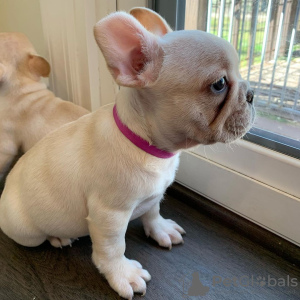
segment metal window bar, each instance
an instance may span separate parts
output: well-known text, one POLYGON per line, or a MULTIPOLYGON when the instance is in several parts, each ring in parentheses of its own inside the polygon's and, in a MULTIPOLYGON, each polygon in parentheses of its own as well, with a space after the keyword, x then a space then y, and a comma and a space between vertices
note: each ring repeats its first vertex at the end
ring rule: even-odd
POLYGON ((271 97, 273 88, 275 75, 278 57, 280 44, 281 42, 282 33, 284 17, 285 17, 286 8, 287 0, 284 1, 284 2, 282 11, 280 15, 280 18, 278 30, 276 44, 274 58, 274 62, 272 76, 270 87, 268 102, 267 104, 269 105, 271 101, 271 97))
POLYGON ((267 39, 269 31, 269 27, 271 14, 272 0, 269 0, 267 12, 266 19, 265 29, 261 55, 261 61, 259 77, 258 84, 258 88, 256 92, 256 98, 260 97, 259 96, 261 84, 262 79, 262 75, 264 64, 266 49, 267 39))
POLYGON ((230 16, 229 15, 230 21, 229 30, 228 37, 228 41, 231 42, 232 36, 233 26, 234 12, 235 0, 233 0, 231 1, 230 16))
MULTIPOLYGON (((287 65, 285 75, 284 84, 280 98, 280 104, 281 108, 283 106, 284 96, 286 91, 287 83, 289 72, 291 62, 292 54, 293 49, 295 40, 295 33, 297 29, 297 26, 299 18, 300 5, 300 1, 299 0, 297 6, 296 11, 295 18, 291 35, 291 37, 288 54, 287 61, 287 65)), ((293 107, 294 111, 296 109, 297 101, 296 97, 294 103, 293 107)))
POLYGON ((212 0, 208 0, 208 14, 207 21, 207 25, 206 29, 207 27, 207 32, 210 32, 211 25, 211 21, 212 7, 212 0))
POLYGON ((245 20, 247 8, 247 0, 244 0, 243 9, 243 16, 242 23, 240 40, 239 47, 239 52, 238 52, 240 59, 241 57, 243 42, 243 38, 245 27, 245 20))
POLYGON ((250 50, 250 54, 248 68, 247 79, 248 81, 250 80, 251 66, 252 68, 254 54, 255 44, 257 28, 258 14, 259 10, 259 6, 260 0, 258 0, 253 2, 253 5, 255 9, 254 20, 253 22, 254 24, 252 35, 250 50))
POLYGON ((222 37, 223 31, 224 14, 225 8, 225 0, 221 0, 220 9, 220 14, 219 12, 220 18, 219 18, 218 35, 220 37, 222 37))

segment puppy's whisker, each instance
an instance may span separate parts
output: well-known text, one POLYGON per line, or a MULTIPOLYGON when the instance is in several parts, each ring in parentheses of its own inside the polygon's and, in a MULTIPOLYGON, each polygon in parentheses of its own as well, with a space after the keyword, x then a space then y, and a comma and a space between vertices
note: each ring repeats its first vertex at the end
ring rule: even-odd
POLYGON ((243 136, 247 139, 250 138, 248 136, 248 132, 243 136))
POLYGON ((205 158, 208 159, 208 157, 206 151, 206 147, 204 145, 204 150, 205 158))
POLYGON ((236 142, 239 140, 235 140, 233 143, 233 146, 236 148, 240 147, 238 146, 240 145, 236 142))
POLYGON ((229 143, 228 146, 233 153, 234 151, 234 150, 232 146, 232 143, 229 143))
POLYGON ((237 137, 237 133, 236 128, 237 130, 236 125, 236 121, 234 119, 234 127, 235 137, 237 137))
POLYGON ((214 150, 214 145, 209 145, 209 147, 215 154, 216 152, 215 148, 214 150))

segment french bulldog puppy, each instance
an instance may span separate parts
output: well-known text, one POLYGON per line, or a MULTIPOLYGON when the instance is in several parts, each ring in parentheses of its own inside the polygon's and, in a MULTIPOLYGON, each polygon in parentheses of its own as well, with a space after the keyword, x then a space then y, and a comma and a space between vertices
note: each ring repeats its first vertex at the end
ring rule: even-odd
POLYGON ((48 90, 45 84, 40 81, 41 77, 48 77, 50 70, 50 64, 43 58, 38 56, 34 48, 26 36, 20 33, 0 33, 0 181, 19 152, 26 152, 43 137, 48 133, 68 122, 74 121, 85 114, 90 113, 85 109, 68 101, 64 101, 54 96, 52 92, 48 90))
POLYGON ((241 78, 238 68, 238 57, 235 50, 227 41, 202 31, 183 31, 173 32, 160 16, 148 9, 136 8, 130 13, 116 12, 99 21, 94 28, 95 37, 114 79, 122 87, 116 98, 116 106, 109 110, 101 109, 62 127, 44 138, 20 159, 8 177, 0 203, 0 226, 4 233, 21 245, 33 247, 39 245, 48 239, 53 246, 69 245, 72 239, 90 234, 93 245, 93 262, 115 291, 124 298, 131 299, 135 293, 145 293, 150 274, 136 261, 125 257, 125 234, 129 220, 141 217, 146 235, 156 240, 160 246, 170 248, 175 244, 182 243, 183 228, 171 220, 164 219, 160 214, 160 203, 166 189, 174 180, 181 150, 200 144, 211 144, 217 142, 231 142, 244 135, 250 127, 253 119, 253 94, 248 83, 241 78))

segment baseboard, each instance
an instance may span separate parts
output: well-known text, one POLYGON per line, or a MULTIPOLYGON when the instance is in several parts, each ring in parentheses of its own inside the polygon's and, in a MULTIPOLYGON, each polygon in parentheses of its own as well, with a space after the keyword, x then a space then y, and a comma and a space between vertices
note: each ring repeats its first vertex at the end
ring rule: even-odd
POLYGON ((271 232, 248 220, 221 206, 216 203, 211 201, 183 186, 175 182, 172 186, 167 189, 167 194, 179 200, 196 209, 201 210, 201 212, 215 220, 222 223, 231 228, 267 249, 294 264, 300 266, 300 248, 294 244, 278 236, 271 232))

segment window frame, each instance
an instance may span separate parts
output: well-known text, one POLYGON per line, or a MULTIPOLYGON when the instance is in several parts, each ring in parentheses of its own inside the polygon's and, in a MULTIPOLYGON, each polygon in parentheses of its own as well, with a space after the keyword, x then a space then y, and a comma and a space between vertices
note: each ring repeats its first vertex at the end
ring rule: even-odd
POLYGON ((271 132, 255 127, 253 127, 243 138, 243 139, 265 147, 270 149, 290 156, 295 158, 300 159, 300 142, 296 140, 271 132))
POLYGON ((184 28, 185 14, 186 1, 184 0, 170 0, 166 1, 158 0, 153 0, 152 3, 152 9, 159 13, 162 17, 166 19, 169 25, 175 30, 183 30, 184 28))

